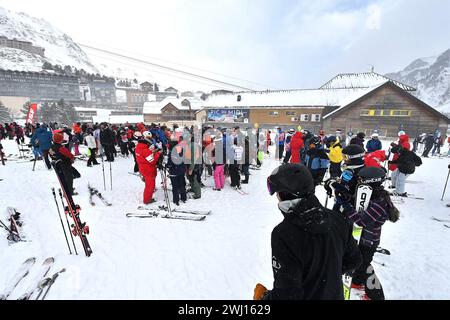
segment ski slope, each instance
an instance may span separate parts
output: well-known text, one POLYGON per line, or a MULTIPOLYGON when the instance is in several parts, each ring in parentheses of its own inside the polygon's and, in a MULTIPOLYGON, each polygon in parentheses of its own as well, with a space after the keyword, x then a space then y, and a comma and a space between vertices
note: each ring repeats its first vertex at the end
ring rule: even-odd
MULTIPOLYGON (((129 159, 118 157, 112 165, 113 191, 110 190, 109 163, 105 163, 105 170, 107 190, 103 190, 102 165, 88 168, 85 161, 77 160, 75 166, 83 176, 73 183, 79 194, 73 198, 82 208, 81 219, 89 225, 91 233, 88 237, 93 251, 91 258, 85 258, 79 239, 75 239, 79 255, 69 255, 50 187, 59 188, 55 173, 46 169, 43 162, 37 162, 36 171, 32 172, 32 162, 24 163, 10 162, 0 168, 0 217, 4 222, 7 218, 6 207, 12 206, 22 213, 22 233, 30 241, 8 245, 5 230, 0 229, 0 292, 4 291, 14 273, 28 257, 37 257, 37 267, 48 257, 56 257, 50 274, 66 267, 66 272, 61 274, 49 292, 47 299, 192 299, 196 300, 207 299, 252 299, 255 283, 260 282, 271 288, 272 282, 270 235, 272 230, 283 218, 278 210, 276 198, 268 196, 265 179, 278 164, 273 158, 267 158, 261 171, 251 171, 250 184, 242 186, 250 195, 242 195, 227 187, 220 193, 204 187, 201 200, 191 200, 181 207, 202 210, 210 209, 214 212, 202 222, 155 219, 130 219, 125 217, 126 212, 139 212, 136 207, 141 204, 144 184, 139 178, 128 173, 134 168, 131 155, 129 159), (113 206, 107 207, 95 196, 96 207, 89 204, 88 182, 95 186, 113 206)), ((374 265, 388 299, 450 299, 450 276, 448 276, 450 232, 442 223, 432 220, 431 215, 450 220, 450 209, 444 205, 450 201, 450 189, 445 202, 440 201, 448 169, 448 159, 423 159, 424 163, 409 180, 407 191, 417 196, 425 197, 425 201, 409 199, 398 206, 401 212, 401 220, 395 224, 387 222, 383 229, 381 246, 390 250, 391 256, 376 254, 375 260, 387 266, 374 265)), ((30 285, 38 270, 34 270, 14 291, 10 299, 19 298, 30 285)), ((2 140, 6 155, 17 153, 17 146, 11 141, 2 140)), ((158 176, 156 197, 162 205, 163 194, 158 176)), ((319 187, 317 193, 320 199, 325 200, 325 192, 319 187)), ((209 176, 204 184, 213 186, 213 178, 209 176)))

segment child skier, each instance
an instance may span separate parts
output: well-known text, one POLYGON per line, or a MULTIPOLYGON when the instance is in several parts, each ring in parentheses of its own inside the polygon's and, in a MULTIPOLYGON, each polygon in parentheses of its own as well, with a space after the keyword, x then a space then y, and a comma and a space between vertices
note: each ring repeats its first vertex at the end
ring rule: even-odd
POLYGON ((329 163, 329 159, 326 153, 323 148, 321 139, 315 135, 314 137, 310 139, 309 144, 309 148, 305 155, 305 164, 310 171, 313 177, 315 186, 319 185, 322 181, 328 168, 329 163))

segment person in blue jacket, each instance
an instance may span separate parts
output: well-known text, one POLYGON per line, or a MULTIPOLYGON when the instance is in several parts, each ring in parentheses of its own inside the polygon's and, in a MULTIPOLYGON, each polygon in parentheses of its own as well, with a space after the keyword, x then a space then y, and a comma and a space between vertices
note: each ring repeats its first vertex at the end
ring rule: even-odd
POLYGON ((46 165, 49 170, 51 170, 51 164, 49 156, 49 150, 52 144, 52 139, 53 137, 46 124, 42 124, 39 128, 37 128, 31 139, 30 143, 34 146, 39 146, 40 152, 41 152, 44 159, 46 165))
POLYGON ((368 141, 366 145, 366 149, 368 153, 373 153, 371 152, 377 151, 382 149, 382 144, 380 140, 379 139, 379 134, 377 133, 373 133, 371 137, 371 140, 368 141))
POLYGON ((327 154, 323 148, 320 137, 314 136, 309 140, 309 149, 306 153, 304 162, 306 167, 309 169, 313 177, 315 186, 321 184, 329 165, 329 158, 327 154))

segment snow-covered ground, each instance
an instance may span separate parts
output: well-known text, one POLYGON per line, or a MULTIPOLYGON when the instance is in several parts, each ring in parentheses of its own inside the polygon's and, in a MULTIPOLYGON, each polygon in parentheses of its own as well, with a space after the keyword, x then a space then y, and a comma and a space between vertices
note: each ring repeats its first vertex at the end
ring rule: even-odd
MULTIPOLYGON (((272 230, 282 219, 275 198, 267 195, 266 178, 278 163, 272 158, 266 159, 261 171, 251 171, 250 184, 244 187, 251 195, 244 196, 228 188, 218 193, 209 188, 202 189, 202 200, 189 200, 185 207, 197 209, 210 209, 214 212, 202 222, 183 221, 160 219, 130 219, 125 217, 126 212, 135 212, 141 201, 144 183, 137 177, 128 173, 132 171, 133 163, 131 156, 128 160, 120 157, 112 164, 113 178, 113 191, 109 190, 109 163, 105 165, 107 191, 103 191, 102 166, 87 168, 86 162, 78 160, 75 165, 82 175, 74 184, 80 195, 74 199, 82 208, 81 217, 90 227, 89 241, 94 252, 89 259, 84 256, 79 240, 75 239, 79 255, 69 255, 50 188, 59 186, 54 172, 47 170, 42 162, 37 162, 36 171, 32 173, 32 162, 24 163, 10 162, 0 168, 0 220, 7 220, 6 207, 12 206, 22 213, 23 233, 30 242, 8 245, 5 231, 0 229, 0 292, 4 291, 12 276, 27 257, 38 257, 37 266, 50 256, 55 257, 55 264, 50 273, 66 268, 49 292, 47 299, 252 299, 254 285, 259 281, 271 289, 272 281, 270 235, 272 230), (106 207, 97 199, 95 208, 89 205, 87 182, 98 188, 114 206, 106 207)), ((425 197, 425 201, 409 199, 398 207, 401 211, 401 220, 395 224, 388 222, 383 229, 381 246, 390 250, 392 256, 376 255, 375 260, 387 266, 374 265, 385 291, 386 299, 450 299, 450 276, 448 275, 450 230, 441 223, 432 220, 431 216, 449 219, 450 209, 444 205, 450 201, 450 189, 443 203, 440 199, 448 171, 448 159, 431 158, 423 159, 424 163, 410 179, 406 190, 415 195, 425 197)), ((17 298, 25 291, 33 277, 33 272, 19 286, 10 298, 17 298)), ((7 154, 17 153, 17 146, 10 141, 2 141, 7 154)), ((160 203, 163 199, 163 193, 160 187, 155 195, 160 203)), ((324 191, 318 187, 318 197, 324 201, 324 191)), ((211 177, 204 184, 213 185, 211 177)))

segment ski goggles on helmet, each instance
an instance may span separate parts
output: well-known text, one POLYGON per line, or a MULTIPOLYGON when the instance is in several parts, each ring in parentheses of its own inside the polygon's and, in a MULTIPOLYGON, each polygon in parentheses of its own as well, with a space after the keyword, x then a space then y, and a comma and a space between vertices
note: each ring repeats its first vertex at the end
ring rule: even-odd
POLYGON ((359 154, 351 155, 343 154, 343 157, 344 161, 348 161, 354 159, 360 159, 364 157, 365 155, 365 153, 361 153, 359 154))

